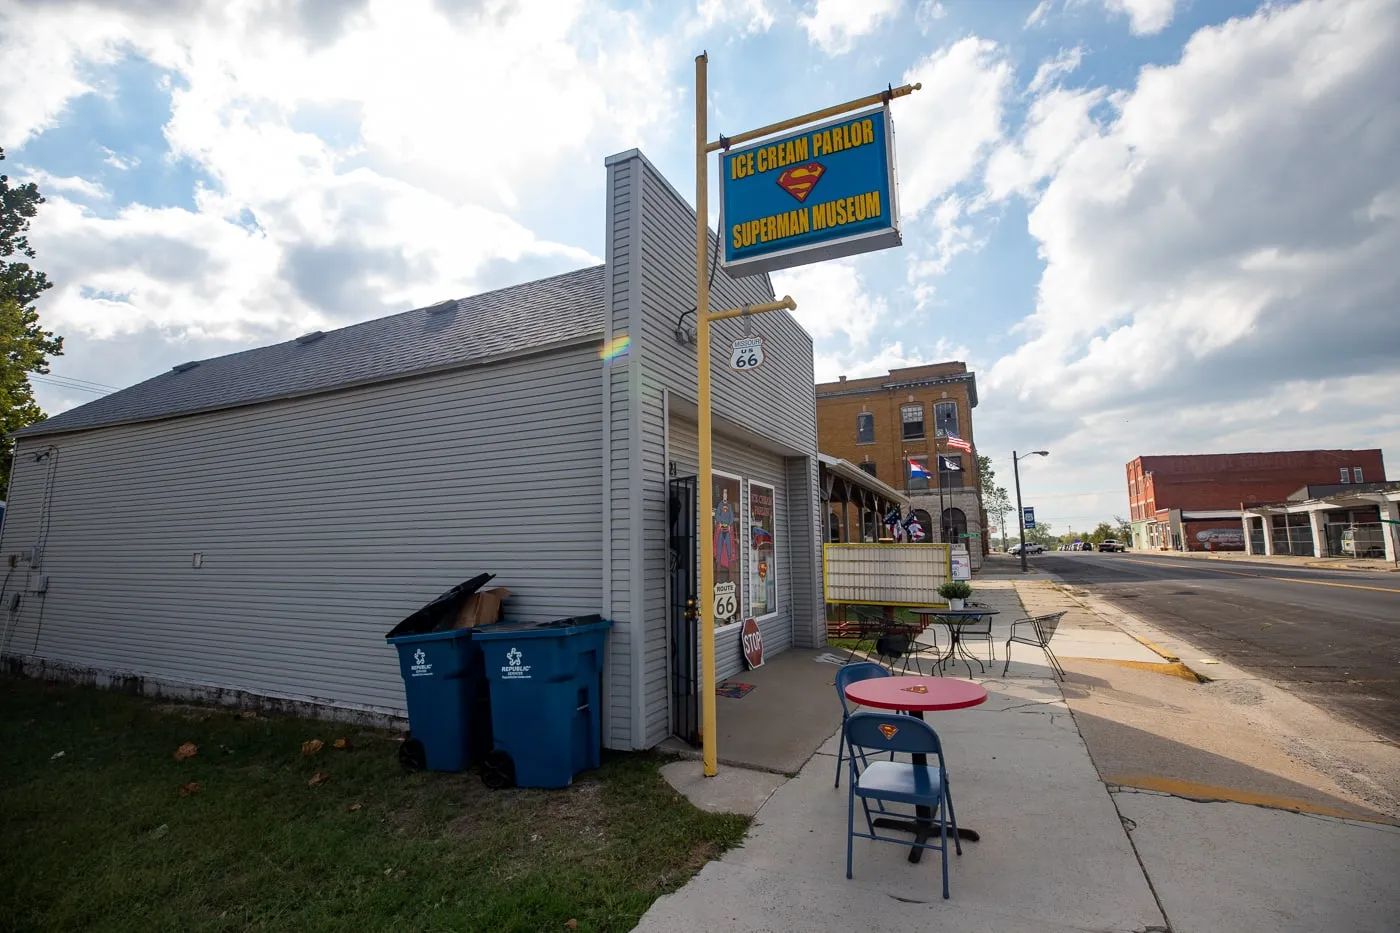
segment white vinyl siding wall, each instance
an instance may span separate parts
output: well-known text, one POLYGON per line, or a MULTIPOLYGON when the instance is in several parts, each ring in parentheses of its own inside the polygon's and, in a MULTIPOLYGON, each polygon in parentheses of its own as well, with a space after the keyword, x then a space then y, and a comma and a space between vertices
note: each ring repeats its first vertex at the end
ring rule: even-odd
MULTIPOLYGON (((639 746, 649 747, 669 735, 669 621, 666 603, 666 487, 664 390, 695 405, 697 372, 694 345, 678 343, 675 330, 682 313, 695 307, 695 215, 693 209, 640 153, 634 150, 608 159, 612 211, 629 223, 609 223, 608 262, 628 263, 627 294, 632 297, 625 319, 618 308, 613 327, 631 334, 628 367, 632 392, 625 416, 615 405, 612 425, 627 422, 634 475, 628 514, 640 515, 641 528, 614 520, 613 560, 625 550, 629 566, 640 566, 642 575, 625 580, 630 622, 644 632, 640 656, 642 689, 633 699, 641 704, 642 729, 632 731, 639 746)), ((745 330, 741 321, 719 322, 711 327, 713 411, 803 458, 807 466, 808 502, 816 503, 816 421, 811 339, 787 312, 771 312, 752 319, 753 332, 765 336, 767 362, 756 372, 737 373, 728 369, 729 343, 745 330)), ((766 274, 734 280, 717 267, 711 285, 711 310, 772 301, 773 293, 766 274)), ((815 537, 815 506, 788 526, 791 535, 815 537)), ((802 620, 802 643, 816 638, 812 620, 802 620)), ((767 478, 777 488, 785 488, 783 469, 767 478)), ((810 598, 789 600, 790 605, 810 605, 810 598)), ((789 643, 785 640, 766 646, 772 652, 789 643)), ((615 563, 613 580, 621 583, 615 563)))
POLYGON ((592 345, 403 381, 187 417, 21 440, 3 543, 6 554, 33 546, 39 535, 44 468, 32 455, 52 445, 57 454, 42 572, 52 580, 46 596, 25 595, 6 652, 181 684, 219 687, 398 715, 405 709, 395 652, 382 637, 399 620, 459 582, 485 571, 517 595, 508 604, 512 618, 543 619, 599 611, 602 601, 599 517, 602 508, 599 364, 592 345), (191 567, 194 552, 203 553, 203 568, 191 567))

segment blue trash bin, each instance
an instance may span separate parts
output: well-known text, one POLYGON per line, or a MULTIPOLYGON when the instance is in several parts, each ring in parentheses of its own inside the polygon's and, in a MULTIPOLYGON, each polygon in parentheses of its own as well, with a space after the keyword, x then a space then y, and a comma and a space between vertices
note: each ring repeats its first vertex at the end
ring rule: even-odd
POLYGON ((485 676, 489 684, 493 750, 484 758, 482 778, 491 787, 558 788, 568 786, 578 772, 598 768, 601 762, 600 708, 600 681, 606 635, 613 622, 594 615, 540 623, 505 622, 476 628, 472 641, 483 653, 485 676))
POLYGON ((449 628, 466 599, 494 576, 483 574, 460 584, 399 623, 384 637, 397 649, 403 678, 410 730, 399 750, 400 761, 408 770, 461 771, 476 763, 491 749, 489 695, 480 648, 471 641, 472 630, 449 628))
POLYGON ((481 650, 472 643, 470 628, 387 638, 398 650, 408 712, 410 731, 400 751, 400 760, 409 770, 462 771, 482 758, 490 747, 488 703, 481 650))

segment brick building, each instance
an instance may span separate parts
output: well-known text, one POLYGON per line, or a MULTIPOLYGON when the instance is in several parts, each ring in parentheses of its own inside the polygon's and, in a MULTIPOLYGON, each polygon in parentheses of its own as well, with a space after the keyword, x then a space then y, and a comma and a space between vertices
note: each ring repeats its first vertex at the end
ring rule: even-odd
MULTIPOLYGON (((851 462, 909 496, 911 507, 934 540, 967 542, 974 566, 979 566, 986 542, 976 455, 947 447, 943 438, 950 434, 973 443, 972 409, 978 404, 975 376, 963 362, 945 362, 894 370, 880 376, 818 384, 816 388, 819 448, 823 453, 851 462)), ((827 540, 872 540, 879 535, 879 517, 866 510, 845 526, 840 515, 828 515, 827 540)))
POLYGON ((1134 547, 1181 550, 1245 550, 1245 544, 1240 519, 1241 507, 1286 500, 1304 486, 1327 484, 1358 484, 1385 480, 1382 452, 1378 449, 1358 450, 1317 450, 1197 455, 1141 456, 1126 464, 1127 481, 1134 547))

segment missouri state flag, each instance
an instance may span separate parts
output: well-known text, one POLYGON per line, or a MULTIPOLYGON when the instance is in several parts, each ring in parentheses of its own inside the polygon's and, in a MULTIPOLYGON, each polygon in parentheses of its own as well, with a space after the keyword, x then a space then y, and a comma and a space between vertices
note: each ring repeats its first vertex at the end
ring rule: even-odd
POLYGON ((911 478, 930 478, 931 474, 923 465, 913 458, 909 458, 908 461, 911 478))

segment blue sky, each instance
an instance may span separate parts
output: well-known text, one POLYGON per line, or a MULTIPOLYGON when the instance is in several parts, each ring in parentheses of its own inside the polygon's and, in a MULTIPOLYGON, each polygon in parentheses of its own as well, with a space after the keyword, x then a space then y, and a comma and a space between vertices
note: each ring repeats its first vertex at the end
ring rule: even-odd
MULTIPOLYGON (((906 243, 902 248, 774 275, 816 341, 821 380, 952 358, 966 360, 980 379, 975 439, 1008 479, 1011 449, 1051 448, 1023 483, 1042 520, 1079 529, 1127 511, 1122 465, 1137 454, 1375 445, 1400 458, 1400 315, 1400 159, 1400 13, 1394 0, 1312 0, 1261 5, 1230 0, 713 0, 611 4, 586 0, 386 0, 202 3, 168 0, 123 4, 16 0, 1 6, 0 142, 8 175, 38 181, 49 200, 30 237, 56 286, 40 309, 68 341, 54 375, 123 387, 175 364, 573 268, 603 255, 603 157, 640 146, 683 193, 692 191, 693 56, 708 50, 711 130, 731 133, 912 80, 925 89, 893 106, 906 243)), ((37 383, 41 403, 54 412, 94 397, 55 379, 37 383)))

